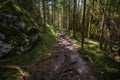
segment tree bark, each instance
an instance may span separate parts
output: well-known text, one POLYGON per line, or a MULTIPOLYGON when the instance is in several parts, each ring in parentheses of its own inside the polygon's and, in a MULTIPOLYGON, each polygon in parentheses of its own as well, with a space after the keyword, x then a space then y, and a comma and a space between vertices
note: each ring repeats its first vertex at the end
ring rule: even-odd
POLYGON ((74 0, 74 4, 73 17, 73 37, 75 37, 76 31, 76 5, 77 7, 76 2, 78 0, 74 0))
POLYGON ((86 15, 85 17, 86 11, 86 0, 84 0, 83 10, 83 14, 82 25, 83 25, 82 28, 82 36, 81 47, 83 51, 84 49, 84 39, 85 35, 84 37, 85 25, 85 21, 86 15))
POLYGON ((46 15, 45 4, 45 0, 41 0, 43 1, 43 14, 44 24, 45 32, 46 30, 46 15))

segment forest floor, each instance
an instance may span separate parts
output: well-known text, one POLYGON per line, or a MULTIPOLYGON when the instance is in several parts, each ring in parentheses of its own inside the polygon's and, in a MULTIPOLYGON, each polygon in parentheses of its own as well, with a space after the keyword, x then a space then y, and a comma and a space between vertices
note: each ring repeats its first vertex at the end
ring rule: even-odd
MULTIPOLYGON (((90 40, 86 39, 85 44, 86 51, 84 51, 80 50, 80 46, 81 42, 79 40, 79 42, 74 39, 72 39, 67 35, 66 35, 64 31, 59 31, 57 35, 56 36, 56 41, 54 36, 57 32, 52 32, 53 30, 52 28, 50 33, 45 33, 43 40, 36 46, 26 54, 22 55, 17 55, 13 57, 9 57, 5 59, 0 61, 0 65, 1 64, 6 67, 6 65, 10 65, 9 69, 8 67, 4 69, 0 69, 0 79, 3 80, 17 80, 15 79, 21 77, 20 72, 22 71, 11 69, 11 65, 19 67, 24 72, 26 72, 31 75, 26 77, 27 79, 25 80, 119 80, 119 64, 112 59, 102 55, 104 54, 99 54, 97 48, 98 45, 97 42, 90 40), (53 37, 52 33, 54 33, 54 35, 53 37), (89 46, 88 44, 89 42, 89 46)), ((20 79, 23 80, 25 79, 20 79)))
MULTIPOLYGON (((92 65, 84 60, 78 52, 78 51, 75 45, 69 37, 63 33, 58 33, 58 35, 56 37, 57 42, 58 42, 55 49, 55 57, 52 61, 52 64, 51 63, 50 66, 52 65, 52 69, 53 69, 52 72, 53 75, 52 78, 55 78, 51 80, 99 80, 98 78, 98 74, 94 68, 93 69, 92 65)), ((47 77, 48 79, 48 76, 47 77)))

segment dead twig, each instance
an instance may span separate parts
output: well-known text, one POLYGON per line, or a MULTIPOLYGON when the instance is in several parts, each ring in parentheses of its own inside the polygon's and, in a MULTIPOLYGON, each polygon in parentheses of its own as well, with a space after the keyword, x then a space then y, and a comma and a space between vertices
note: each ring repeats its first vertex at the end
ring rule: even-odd
MULTIPOLYGON (((17 70, 19 72, 22 77, 29 77, 29 73, 24 71, 25 70, 21 69, 21 67, 17 66, 12 65, 9 65, 5 66, 1 66, 0 68, 6 69, 10 69, 17 70)), ((29 67, 27 66, 26 66, 27 69, 29 67)), ((26 68, 23 66, 22 67, 26 68)))

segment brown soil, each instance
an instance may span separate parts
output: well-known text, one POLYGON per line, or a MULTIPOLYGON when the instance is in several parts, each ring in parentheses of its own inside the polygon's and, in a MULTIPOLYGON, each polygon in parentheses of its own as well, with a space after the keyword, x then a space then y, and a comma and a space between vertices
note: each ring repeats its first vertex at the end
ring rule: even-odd
POLYGON ((57 35, 56 39, 58 42, 57 46, 56 44, 55 52, 54 50, 55 55, 43 63, 44 64, 46 64, 46 66, 41 65, 43 66, 41 67, 40 63, 39 66, 35 66, 33 71, 32 69, 32 72, 33 80, 100 80, 97 77, 97 75, 94 70, 94 69, 91 65, 91 64, 85 61, 80 55, 80 54, 70 38, 67 36, 63 34, 63 35, 61 34, 57 35))

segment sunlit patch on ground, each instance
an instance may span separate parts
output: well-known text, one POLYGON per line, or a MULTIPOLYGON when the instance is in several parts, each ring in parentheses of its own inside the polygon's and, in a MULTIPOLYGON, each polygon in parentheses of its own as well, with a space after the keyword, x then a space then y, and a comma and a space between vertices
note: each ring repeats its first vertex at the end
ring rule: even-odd
POLYGON ((120 62, 120 57, 119 56, 115 56, 115 60, 118 62, 120 62))

